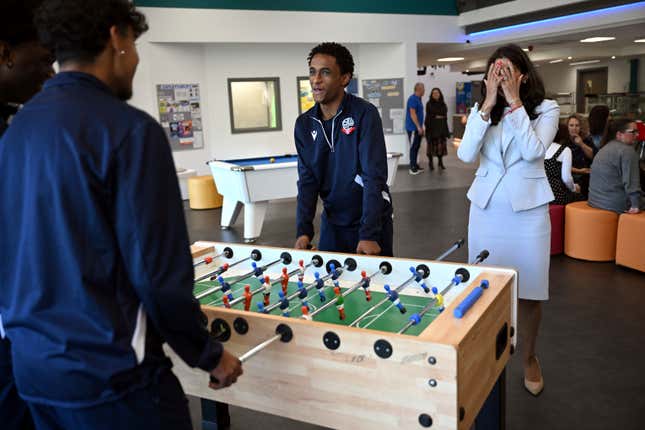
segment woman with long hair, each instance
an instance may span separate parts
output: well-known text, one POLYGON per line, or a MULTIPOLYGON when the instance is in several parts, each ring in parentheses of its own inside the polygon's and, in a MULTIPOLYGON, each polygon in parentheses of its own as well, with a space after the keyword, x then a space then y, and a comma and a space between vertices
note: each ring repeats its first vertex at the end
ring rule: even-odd
POLYGON ((557 103, 545 99, 544 85, 527 55, 516 45, 507 45, 497 49, 490 57, 487 64, 487 74, 482 87, 484 99, 481 106, 475 105, 470 114, 458 153, 459 158, 466 162, 481 161, 467 195, 471 202, 469 222, 469 254, 472 260, 483 248, 490 250, 489 264, 516 268, 519 273, 519 326, 524 372, 524 386, 533 395, 538 396, 545 385, 536 353, 536 343, 542 312, 542 302, 549 299, 550 225, 548 204, 554 197, 544 170, 544 158, 547 149, 552 142, 558 128, 559 110, 557 103))
POLYGON ((425 131, 427 143, 427 154, 429 161, 429 166, 430 170, 434 170, 433 159, 435 155, 438 159, 438 165, 440 169, 445 169, 442 158, 447 155, 447 146, 446 142, 449 135, 449 131, 447 121, 447 107, 441 89, 434 87, 431 92, 430 97, 426 105, 425 131))
POLYGON ((601 146, 601 142, 606 128, 610 113, 608 106, 604 105, 595 105, 590 111, 588 116, 589 134, 592 141, 597 150, 599 150, 601 146))
POLYGON ((590 167, 597 149, 589 135, 583 130, 581 117, 576 114, 572 114, 567 119, 566 123, 568 130, 568 134, 561 143, 569 147, 572 152, 572 172, 574 181, 580 185, 582 198, 586 199, 588 195, 590 167))

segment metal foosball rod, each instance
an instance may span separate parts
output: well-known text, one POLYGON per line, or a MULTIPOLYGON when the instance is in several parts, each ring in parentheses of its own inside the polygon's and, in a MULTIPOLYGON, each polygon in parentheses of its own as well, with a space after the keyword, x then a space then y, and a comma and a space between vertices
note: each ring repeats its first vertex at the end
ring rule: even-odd
MULTIPOLYGON (((312 289, 317 286, 319 282, 325 282, 335 276, 340 277, 345 270, 351 266, 351 262, 346 261, 343 267, 338 268, 334 267, 333 262, 330 268, 330 272, 322 277, 318 278, 314 281, 303 287, 307 293, 312 289)), ((275 309, 280 306, 281 302, 279 301, 271 305, 270 305, 265 308, 261 308, 261 312, 269 313, 275 309)), ((299 291, 295 291, 295 292, 285 297, 287 301, 291 300, 299 296, 302 293, 299 291)))
MULTIPOLYGON (((302 267, 303 268, 299 267, 289 272, 287 272, 287 276, 290 278, 294 275, 313 266, 317 267, 323 263, 319 256, 314 256, 311 261, 302 267)), ((245 300, 244 296, 241 296, 230 302, 230 306, 233 306, 245 300)), ((265 290, 263 286, 262 286, 250 292, 252 297, 265 290)), ((271 281, 270 280, 270 285, 272 286, 282 281, 282 276, 278 276, 278 277, 271 281)), ((289 297, 290 300, 293 297, 289 297)))
MULTIPOLYGON (((358 323, 364 319, 373 312, 390 299, 388 295, 376 304, 369 308, 349 325, 351 327, 355 327, 358 323)), ((412 276, 405 281, 400 285, 392 291, 397 294, 405 288, 408 284, 414 280, 417 280, 420 276, 424 276, 426 274, 420 273, 417 269, 416 271, 412 268, 409 269, 413 272, 412 276)), ((461 246, 463 245, 462 240, 464 239, 460 239, 448 250, 439 256, 436 260, 440 261, 449 255, 461 246)))
MULTIPOLYGON (((438 304, 440 307, 443 303, 443 297, 455 286, 464 281, 465 273, 459 273, 459 268, 451 282, 436 296, 419 312, 412 315, 409 320, 396 334, 403 334, 411 327, 418 324, 426 313, 438 304)), ((489 250, 482 250, 472 263, 476 265, 484 261, 489 255, 489 250)))
MULTIPOLYGON (((215 279, 224 272, 229 269, 242 263, 252 259, 255 261, 261 260, 261 253, 257 250, 253 250, 249 256, 245 258, 239 260, 230 264, 226 264, 214 271, 201 276, 198 278, 196 278, 194 282, 199 282, 205 279, 210 278, 211 280, 215 279)), ((221 286, 217 286, 209 289, 195 296, 198 301, 202 298, 220 290, 221 290, 221 286)))
POLYGON ((283 252, 278 259, 272 261, 262 266, 258 267, 254 260, 253 264, 253 270, 249 271, 233 281, 232 284, 235 284, 245 280, 253 276, 261 277, 264 272, 270 267, 276 264, 281 262, 286 265, 291 264, 292 258, 290 254, 286 252, 283 252))
POLYGON ((225 247, 227 248, 224 248, 223 252, 218 254, 214 256, 208 256, 198 262, 193 264, 194 269, 195 268, 203 264, 209 265, 207 264, 209 264, 216 259, 221 257, 223 256, 229 259, 233 257, 233 252, 231 248, 229 247, 225 247))
MULTIPOLYGON (((387 274, 391 272, 391 266, 388 264, 384 264, 382 263, 379 270, 365 277, 347 289, 342 293, 342 296, 345 297, 362 287, 363 287, 366 282, 369 283, 375 276, 379 275, 383 275, 387 274)), ((311 318, 329 308, 337 303, 339 299, 337 296, 310 314, 311 318)))
MULTIPOLYGON (((293 338, 293 332, 291 328, 285 324, 279 324, 276 328, 274 335, 249 350, 238 358, 242 364, 244 363, 257 354, 262 351, 275 342, 279 340, 284 343, 289 343, 293 338)), ((212 383, 219 384, 219 382, 216 378, 211 375, 210 379, 212 383)))

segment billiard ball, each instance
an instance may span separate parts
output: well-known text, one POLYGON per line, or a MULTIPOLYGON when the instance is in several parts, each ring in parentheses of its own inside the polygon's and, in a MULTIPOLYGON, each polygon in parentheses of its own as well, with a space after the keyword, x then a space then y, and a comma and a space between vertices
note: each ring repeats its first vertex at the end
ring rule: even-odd
POLYGON ((270 163, 275 163, 275 158, 271 158, 269 159, 270 163))

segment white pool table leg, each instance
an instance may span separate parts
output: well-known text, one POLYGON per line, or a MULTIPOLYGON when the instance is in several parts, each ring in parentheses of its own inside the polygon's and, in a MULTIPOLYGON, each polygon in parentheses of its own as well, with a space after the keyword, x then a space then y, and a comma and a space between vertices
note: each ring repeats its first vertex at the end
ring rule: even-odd
POLYGON ((261 234, 263 223, 268 206, 268 201, 262 201, 264 202, 244 203, 244 239, 246 243, 254 242, 261 234))
POLYGON ((236 200, 230 198, 224 197, 223 200, 223 204, 221 216, 221 229, 228 229, 236 220, 242 207, 242 203, 236 200))

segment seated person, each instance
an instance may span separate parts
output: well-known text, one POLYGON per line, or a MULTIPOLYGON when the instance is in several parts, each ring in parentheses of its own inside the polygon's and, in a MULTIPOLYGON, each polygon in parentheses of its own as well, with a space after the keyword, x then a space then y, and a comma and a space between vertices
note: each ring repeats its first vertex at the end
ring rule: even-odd
POLYGON ((600 149, 601 143, 609 117, 610 112, 608 106, 604 105, 595 105, 590 111, 588 116, 589 132, 589 136, 594 145, 596 154, 599 149, 600 149))
POLYGON ((574 183, 571 171, 572 167, 572 153, 570 148, 557 142, 561 141, 563 137, 567 135, 567 130, 565 125, 561 124, 552 144, 547 148, 544 161, 546 174, 555 197, 551 204, 565 205, 576 199, 573 193, 579 193, 580 189, 579 185, 574 183))
POLYGON ((609 125, 604 144, 592 163, 588 205, 594 207, 621 213, 640 213, 641 193, 639 181, 639 173, 638 156, 633 147, 638 132, 634 121, 627 119, 613 120, 609 125))

